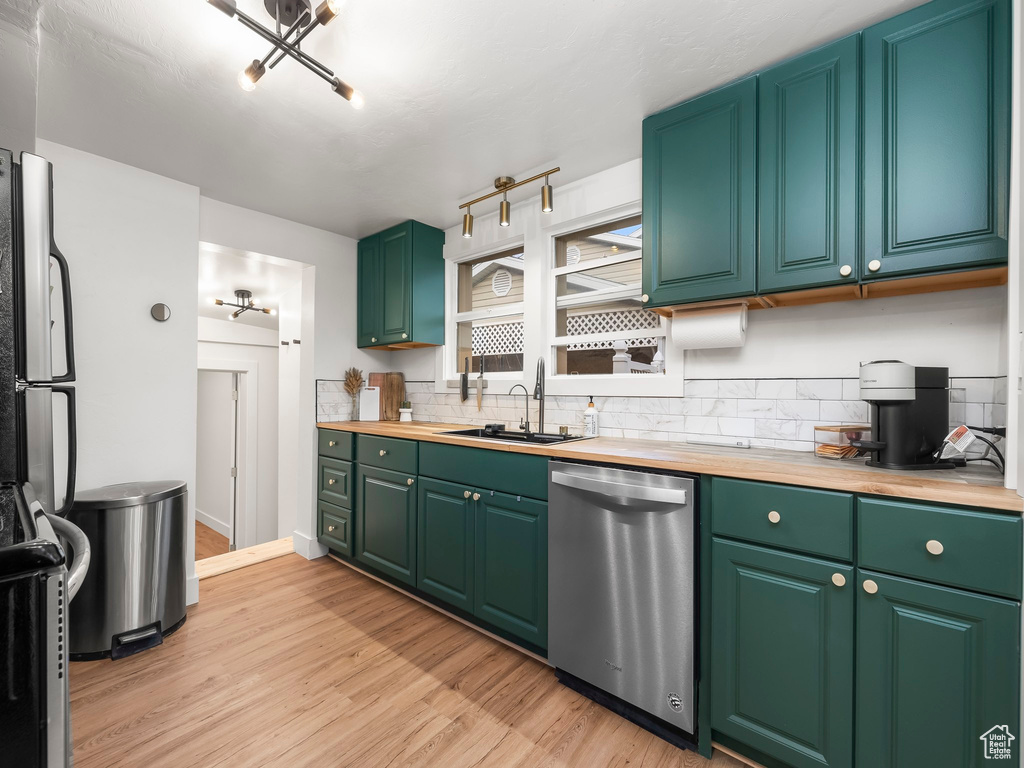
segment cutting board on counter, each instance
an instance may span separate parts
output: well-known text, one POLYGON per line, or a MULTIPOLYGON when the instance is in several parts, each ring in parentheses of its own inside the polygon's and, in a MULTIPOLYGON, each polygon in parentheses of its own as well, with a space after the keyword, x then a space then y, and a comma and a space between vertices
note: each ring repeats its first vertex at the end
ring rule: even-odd
POLYGON ((380 402, 380 419, 387 421, 398 421, 400 416, 399 410, 402 402, 406 399, 404 375, 400 372, 383 372, 379 373, 370 373, 368 377, 368 386, 379 387, 381 393, 380 402))

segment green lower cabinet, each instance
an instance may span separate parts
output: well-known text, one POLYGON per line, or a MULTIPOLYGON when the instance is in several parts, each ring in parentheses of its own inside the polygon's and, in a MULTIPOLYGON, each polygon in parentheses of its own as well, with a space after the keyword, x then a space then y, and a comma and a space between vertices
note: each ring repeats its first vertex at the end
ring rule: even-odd
POLYGON ((479 492, 480 497, 476 504, 475 591, 475 615, 480 619, 504 630, 542 649, 547 648, 547 503, 500 493, 479 492))
MULTIPOLYGON (((861 768, 933 768, 937 766, 978 767, 994 764, 985 755, 986 745, 994 745, 1005 726, 1019 738, 1015 728, 1019 721, 1018 693, 1020 678, 1020 605, 1015 602, 860 570, 857 588, 857 765, 861 768)), ((995 765, 1019 766, 1019 743, 1011 743, 1012 756, 995 765)))
POLYGON ((855 589, 853 567, 716 538, 712 541, 712 729, 794 768, 817 766, 847 768, 853 764, 854 616, 855 589))
POLYGON ((416 496, 415 477, 409 474, 359 465, 357 472, 357 506, 356 559, 398 580, 414 586, 416 581, 416 496))
POLYGON ((421 477, 419 484, 417 514, 417 588, 469 613, 473 612, 475 508, 476 504, 472 497, 473 490, 465 486, 421 477))

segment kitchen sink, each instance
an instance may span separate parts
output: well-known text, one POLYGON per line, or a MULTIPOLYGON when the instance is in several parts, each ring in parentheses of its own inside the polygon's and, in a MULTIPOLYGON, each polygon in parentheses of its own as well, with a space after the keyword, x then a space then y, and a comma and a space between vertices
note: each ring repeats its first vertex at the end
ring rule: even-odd
POLYGON ((470 437, 502 442, 545 445, 556 444, 581 440, 591 439, 583 436, 537 433, 533 432, 511 431, 489 427, 449 431, 441 433, 447 435, 470 437))

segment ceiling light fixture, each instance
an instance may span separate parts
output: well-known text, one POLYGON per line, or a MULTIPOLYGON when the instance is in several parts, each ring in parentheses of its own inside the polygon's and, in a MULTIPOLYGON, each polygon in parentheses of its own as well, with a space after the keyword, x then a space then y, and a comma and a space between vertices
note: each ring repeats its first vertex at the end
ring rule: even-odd
POLYGON ((545 182, 541 190, 541 207, 543 212, 550 213, 553 209, 553 190, 549 182, 548 177, 560 171, 559 166, 518 182, 514 178, 501 176, 494 180, 495 191, 484 195, 460 205, 459 210, 466 209, 463 220, 463 237, 471 239, 473 232, 473 218, 470 212, 471 206, 500 194, 502 198, 499 208, 499 225, 503 227, 510 227, 511 211, 510 203, 507 199, 507 192, 511 190, 543 178, 545 182))
POLYGON ((235 320, 245 312, 250 311, 259 312, 273 316, 277 314, 277 310, 266 308, 261 308, 256 306, 257 300, 253 298, 251 291, 245 290, 234 290, 236 302, 229 302, 219 299, 214 299, 213 303, 218 306, 236 307, 238 309, 229 316, 229 320, 235 320))
POLYGON ((265 9, 275 18, 275 30, 268 28, 238 9, 236 0, 206 0, 210 4, 231 18, 235 18, 244 26, 263 38, 273 46, 263 59, 256 59, 239 74, 238 81, 243 90, 252 91, 268 69, 273 69, 288 55, 330 84, 333 90, 351 103, 354 108, 361 109, 365 103, 362 93, 337 77, 333 71, 303 51, 301 47, 302 42, 317 26, 326 26, 339 14, 342 4, 341 0, 322 0, 313 13, 310 0, 264 0, 265 9))

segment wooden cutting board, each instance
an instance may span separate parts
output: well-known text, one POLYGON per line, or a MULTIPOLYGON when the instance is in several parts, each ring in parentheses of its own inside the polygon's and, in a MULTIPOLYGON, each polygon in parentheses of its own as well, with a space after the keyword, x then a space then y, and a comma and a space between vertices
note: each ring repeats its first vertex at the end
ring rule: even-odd
POLYGON ((404 374, 400 372, 389 372, 384 375, 384 381, 381 398, 383 415, 383 419, 387 421, 398 421, 400 417, 399 409, 406 396, 404 374))

